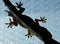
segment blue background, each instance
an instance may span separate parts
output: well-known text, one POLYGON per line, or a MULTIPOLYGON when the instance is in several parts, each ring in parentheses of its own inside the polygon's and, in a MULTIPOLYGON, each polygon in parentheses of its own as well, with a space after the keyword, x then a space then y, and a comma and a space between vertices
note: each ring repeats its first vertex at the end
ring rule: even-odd
MULTIPOLYGON (((42 15, 42 17, 45 16, 47 20, 47 21, 48 22, 44 23, 39 22, 40 25, 43 26, 49 30, 52 34, 54 39, 58 41, 59 43, 60 41, 60 0, 9 0, 15 5, 16 5, 15 2, 17 2, 21 1, 23 4, 23 8, 24 6, 25 10, 23 14, 30 16, 33 20, 35 19, 39 19, 42 15)), ((7 28, 7 24, 6 26, 5 23, 9 22, 9 18, 11 18, 12 20, 12 18, 8 16, 8 15, 4 10, 8 9, 7 8, 2 1, 3 0, 0 0, 0 44, 45 44, 35 36, 31 37, 33 38, 28 38, 24 35, 27 34, 27 30, 20 26, 21 25, 16 26, 18 27, 14 26, 11 28, 7 28)))

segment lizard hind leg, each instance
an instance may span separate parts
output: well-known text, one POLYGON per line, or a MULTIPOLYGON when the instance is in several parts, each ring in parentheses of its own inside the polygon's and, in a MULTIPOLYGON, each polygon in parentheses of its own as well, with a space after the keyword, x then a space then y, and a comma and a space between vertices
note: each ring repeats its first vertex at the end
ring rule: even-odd
POLYGON ((27 38, 32 37, 33 33, 28 29, 28 34, 24 35, 27 36, 29 37, 27 38))

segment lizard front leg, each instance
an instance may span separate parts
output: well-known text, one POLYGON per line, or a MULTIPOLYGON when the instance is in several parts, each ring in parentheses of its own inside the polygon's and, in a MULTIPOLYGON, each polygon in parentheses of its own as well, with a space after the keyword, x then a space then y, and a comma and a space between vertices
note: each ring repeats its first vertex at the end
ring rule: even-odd
POLYGON ((10 21, 10 23, 4 23, 9 26, 7 27, 10 28, 8 27, 12 28, 12 27, 14 23, 14 22, 11 21, 11 19, 9 19, 10 21))

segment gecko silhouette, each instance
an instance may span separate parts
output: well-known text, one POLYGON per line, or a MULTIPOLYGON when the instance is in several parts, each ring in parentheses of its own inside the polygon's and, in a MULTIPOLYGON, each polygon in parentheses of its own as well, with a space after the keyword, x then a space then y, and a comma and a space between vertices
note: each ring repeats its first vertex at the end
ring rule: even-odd
MULTIPOLYGON (((52 34, 44 27, 41 26, 37 23, 31 18, 29 16, 23 15, 15 8, 16 7, 12 5, 14 4, 10 4, 12 3, 8 0, 3 0, 4 2, 10 10, 14 12, 16 16, 18 16, 20 20, 19 23, 19 24, 25 28, 28 28, 28 26, 33 30, 35 31, 33 32, 35 32, 40 36, 42 37, 42 41, 46 44, 60 44, 60 43, 59 43, 52 38, 52 34), (25 26, 24 23, 27 25, 29 25, 27 26, 25 26), (22 21, 22 22, 21 23, 21 21, 22 21)), ((16 18, 18 21, 17 17, 16 18)), ((37 19, 37 21, 38 21, 38 20, 37 19)))
MULTIPOLYGON (((14 16, 12 16, 13 13, 11 11, 5 10, 5 12, 8 12, 8 16, 9 16, 13 17, 13 21, 12 22, 10 18, 9 21, 10 19, 10 23, 5 23, 8 25, 8 29, 10 26, 12 28, 13 25, 18 26, 19 23, 18 22, 14 16)), ((25 8, 22 7, 23 4, 21 2, 18 4, 19 3, 15 3, 18 5, 14 7, 20 8, 19 9, 20 14, 21 12, 21 16, 22 14, 25 9, 25 8)), ((37 22, 41 21, 43 23, 47 22, 46 21, 45 17, 39 17, 42 19, 35 19, 35 23, 39 25, 39 23, 37 22)), ((24 35, 27 36, 28 36, 29 39, 29 35, 31 38, 33 34, 31 31, 30 32, 28 28, 28 34, 24 35)))

